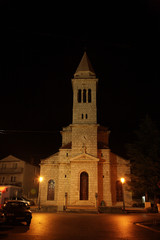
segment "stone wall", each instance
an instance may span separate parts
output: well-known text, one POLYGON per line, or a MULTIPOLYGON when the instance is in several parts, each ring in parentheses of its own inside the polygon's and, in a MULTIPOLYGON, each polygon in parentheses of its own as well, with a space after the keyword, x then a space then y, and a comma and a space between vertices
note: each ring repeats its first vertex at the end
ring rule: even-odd
POLYGON ((119 180, 122 176, 123 177, 125 178, 125 182, 123 186, 124 192, 124 197, 126 206, 131 206, 132 204, 132 194, 130 190, 129 192, 129 188, 128 183, 130 180, 130 163, 129 161, 124 159, 119 156, 117 156, 117 176, 119 180))
POLYGON ((130 166, 129 161, 126 160, 115 154, 111 152, 110 154, 110 158, 111 178, 111 186, 112 198, 112 202, 113 206, 122 206, 123 203, 121 202, 117 202, 116 197, 116 181, 121 179, 123 177, 126 179, 125 183, 123 186, 124 191, 124 195, 126 206, 130 206, 132 203, 132 194, 129 190, 128 192, 128 186, 127 182, 130 181, 129 172, 130 174, 130 166))
POLYGON ((40 175, 43 176, 43 180, 40 184, 40 190, 39 192, 42 206, 43 205, 56 205, 57 203, 57 201, 58 195, 57 195, 59 187, 59 173, 58 175, 59 169, 59 165, 57 164, 52 164, 46 163, 48 164, 41 164, 41 168, 40 175), (55 182, 55 193, 54 200, 52 201, 48 201, 47 199, 48 185, 48 181, 51 180, 52 178, 55 182))
POLYGON ((73 162, 75 161, 71 162, 71 172, 70 191, 70 205, 90 205, 95 206, 96 204, 95 193, 98 193, 98 173, 97 162, 85 161, 83 162, 79 161, 73 162), (88 173, 89 181, 89 190, 88 200, 82 201, 80 199, 80 175, 82 172, 86 172, 88 173))
POLYGON ((72 123, 74 124, 85 123, 92 123, 96 124, 97 122, 97 117, 96 98, 96 87, 98 79, 94 78, 96 79, 72 79, 73 93, 73 119, 72 123), (78 95, 78 89, 80 89, 83 91, 84 88, 87 92, 89 88, 90 90, 91 88, 91 101, 89 104, 87 98, 86 99, 86 103, 83 102, 83 98, 81 103, 78 102, 78 98, 77 93, 78 95), (82 119, 82 115, 83 113, 83 117, 82 119), (87 118, 86 116, 87 113, 87 118))
POLYGON ((71 126, 70 126, 63 128, 63 130, 61 131, 62 139, 62 147, 67 145, 67 144, 71 143, 72 139, 72 131, 71 126))
POLYGON ((92 155, 96 157, 97 157, 97 126, 96 124, 86 125, 82 125, 78 124, 76 125, 72 125, 72 149, 73 155, 82 153, 83 149, 81 148, 85 147, 87 153, 92 155))
POLYGON ((103 143, 104 144, 103 147, 106 146, 107 148, 108 144, 109 137, 110 131, 109 132, 108 128, 99 126, 98 128, 97 139, 98 143, 103 143))

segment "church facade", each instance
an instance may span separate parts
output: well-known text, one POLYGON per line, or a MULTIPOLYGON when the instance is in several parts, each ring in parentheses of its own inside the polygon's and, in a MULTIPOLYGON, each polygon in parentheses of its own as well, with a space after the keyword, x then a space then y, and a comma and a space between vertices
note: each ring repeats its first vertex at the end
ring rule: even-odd
POLYGON ((57 206, 58 210, 62 211, 67 208, 75 207, 79 208, 84 207, 96 208, 102 204, 108 206, 122 206, 123 196, 124 194, 126 206, 130 206, 132 199, 131 193, 127 189, 127 180, 129 180, 128 175, 130 172, 130 168, 127 161, 119 156, 111 152, 108 141, 110 132, 108 128, 100 126, 97 122, 97 110, 96 97, 98 80, 86 53, 85 52, 76 71, 72 80, 73 96, 73 101, 72 124, 63 128, 61 132, 62 138, 62 145, 58 152, 46 159, 41 160, 40 169, 40 174, 43 178, 43 180, 40 184, 40 189, 39 194, 41 205, 53 206, 57 206), (126 182, 123 189, 120 180, 121 176, 126 178, 126 182))

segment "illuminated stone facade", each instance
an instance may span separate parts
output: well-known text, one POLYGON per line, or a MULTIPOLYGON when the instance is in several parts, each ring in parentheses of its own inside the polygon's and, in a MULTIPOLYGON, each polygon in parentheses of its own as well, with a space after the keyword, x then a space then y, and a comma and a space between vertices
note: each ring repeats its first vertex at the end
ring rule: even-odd
MULTIPOLYGON (((119 181, 122 176, 126 176, 130 171, 127 161, 112 153, 108 145, 108 140, 110 131, 105 127, 100 126, 97 122, 97 115, 96 96, 98 80, 87 56, 85 52, 72 80, 73 96, 73 115, 72 124, 62 129, 61 133, 62 137, 62 145, 58 152, 48 158, 41 161, 40 173, 44 179, 40 186, 40 197, 42 205, 56 205, 61 212, 65 208, 88 206, 95 208, 102 203, 108 206, 122 206, 122 193, 121 189, 118 189, 117 181, 119 181)), ((132 200, 131 198, 131 194, 125 187, 125 199, 126 205, 130 205, 132 200)))

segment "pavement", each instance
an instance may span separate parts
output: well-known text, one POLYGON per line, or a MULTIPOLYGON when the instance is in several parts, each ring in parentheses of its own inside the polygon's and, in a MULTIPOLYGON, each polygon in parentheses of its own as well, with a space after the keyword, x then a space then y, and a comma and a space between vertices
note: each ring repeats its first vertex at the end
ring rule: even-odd
MULTIPOLYGON (((141 214, 145 213, 149 218, 149 220, 147 219, 146 221, 134 222, 135 225, 139 227, 147 229, 154 232, 160 233, 160 213, 146 213, 146 209, 142 208, 126 208, 126 210, 125 212, 121 212, 121 214, 127 215, 138 214, 136 213, 141 214)), ((58 210, 54 207, 41 207, 39 210, 39 206, 35 205, 36 206, 31 206, 30 208, 33 213, 41 213, 45 212, 52 213, 56 213, 57 211, 58 210)), ((90 208, 88 211, 84 209, 80 209, 76 211, 76 209, 70 209, 70 211, 63 212, 68 214, 77 213, 82 213, 87 214, 85 213, 102 214, 115 214, 113 213, 104 212, 102 213, 97 213, 99 212, 94 210, 92 213, 90 208)), ((12 227, 5 224, 0 224, 0 235, 5 234, 5 232, 9 230, 12 227)))
POLYGON ((149 239, 160 240, 160 214, 158 213, 153 214, 145 213, 112 214, 110 213, 87 214, 85 213, 81 214, 77 213, 65 213, 67 212, 59 213, 61 212, 54 213, 34 212, 30 228, 25 223, 19 224, 15 224, 12 226, 6 225, 0 226, 0 239, 11 240, 15 239, 18 240, 45 240, 46 238, 49 240, 90 240, 88 239, 97 240, 106 240, 104 239, 113 240, 135 240, 139 239, 144 240, 151 240, 149 239))
POLYGON ((149 213, 146 215, 150 216, 151 219, 146 221, 140 222, 136 222, 135 224, 140 227, 156 232, 159 232, 160 234, 160 213, 155 213, 151 214, 149 213))
MULTIPOLYGON (((146 212, 146 209, 142 208, 126 208, 126 211, 124 212, 120 212, 123 214, 143 213, 146 213, 147 215, 150 216, 151 219, 146 221, 140 222, 135 222, 135 226, 136 225, 140 227, 145 228, 152 231, 159 232, 160 232, 160 213, 147 213, 146 212)), ((31 206, 30 208, 33 213, 42 212, 57 212, 57 209, 53 207, 41 207, 39 210, 39 206, 35 205, 36 206, 31 206)), ((69 210, 64 213, 85 213, 102 214, 97 211, 95 211, 95 208, 93 212, 92 211, 91 213, 92 209, 88 209, 88 211, 84 209, 77 209, 71 208, 73 209, 67 209, 69 210)), ((104 212, 103 214, 108 214, 108 212, 104 212)))

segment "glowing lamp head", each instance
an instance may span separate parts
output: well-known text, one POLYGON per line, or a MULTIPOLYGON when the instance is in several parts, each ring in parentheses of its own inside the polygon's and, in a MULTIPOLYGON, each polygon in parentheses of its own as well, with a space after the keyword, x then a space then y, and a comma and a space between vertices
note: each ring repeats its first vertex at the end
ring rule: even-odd
POLYGON ((120 179, 122 184, 126 183, 125 182, 125 178, 121 177, 123 178, 120 179))
POLYGON ((43 181, 43 177, 40 176, 39 178, 39 182, 42 182, 43 181))

